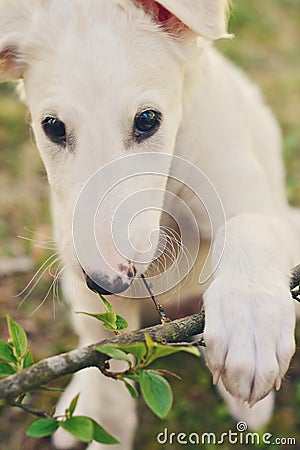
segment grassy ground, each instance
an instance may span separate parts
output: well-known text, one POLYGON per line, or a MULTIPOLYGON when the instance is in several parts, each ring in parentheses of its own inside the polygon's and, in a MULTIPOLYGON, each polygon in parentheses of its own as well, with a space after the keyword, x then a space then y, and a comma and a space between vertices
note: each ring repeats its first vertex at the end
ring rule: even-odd
MULTIPOLYGON (((236 0, 229 29, 236 34, 236 40, 217 44, 219 48, 248 72, 252 79, 259 84, 282 126, 284 134, 284 153, 287 170, 287 190, 291 203, 300 206, 300 104, 299 100, 300 84, 300 11, 299 0, 236 0)), ((50 235, 47 183, 45 173, 33 144, 28 125, 29 119, 24 107, 18 102, 10 86, 3 84, 0 88, 0 257, 27 254, 33 257, 36 271, 51 253, 47 250, 35 247, 33 243, 16 237, 20 235, 32 237, 32 230, 36 230, 35 239, 44 240, 50 235)), ((185 355, 178 358, 171 358, 163 364, 183 376, 184 381, 173 381, 175 396, 174 409, 166 421, 159 421, 140 403, 140 415, 141 424, 137 435, 136 450, 147 450, 180 448, 179 444, 162 446, 156 443, 156 435, 166 427, 175 432, 214 432, 218 434, 235 428, 224 405, 211 387, 211 379, 203 363, 185 355)), ((75 345, 76 339, 66 322, 67 308, 50 294, 37 312, 31 314, 46 295, 53 278, 47 270, 26 301, 21 304, 23 296, 15 297, 33 276, 33 272, 0 280, 0 334, 6 337, 4 316, 9 313, 25 327, 29 334, 30 344, 37 359, 69 349, 75 345)), ((299 350, 276 401, 276 411, 267 431, 276 436, 297 437, 300 450, 300 365, 299 350)), ((36 442, 23 436, 26 425, 32 419, 18 412, 6 410, 0 418, 0 450, 46 450, 50 448, 49 442, 36 442)), ((47 408, 55 402, 55 394, 34 396, 34 402, 40 407, 47 408)), ((293 447, 272 445, 273 449, 293 447)), ((234 446, 223 444, 222 448, 226 450, 234 446)), ((247 449, 246 445, 237 445, 238 449, 247 449)), ((206 444, 205 449, 218 448, 206 444)), ((196 447, 190 444, 186 448, 196 447)))

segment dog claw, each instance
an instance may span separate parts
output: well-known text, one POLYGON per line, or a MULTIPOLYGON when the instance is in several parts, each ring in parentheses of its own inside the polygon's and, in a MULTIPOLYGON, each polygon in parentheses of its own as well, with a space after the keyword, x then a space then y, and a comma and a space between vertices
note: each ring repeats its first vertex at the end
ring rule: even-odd
POLYGON ((249 408, 252 409, 256 403, 257 400, 253 398, 250 398, 248 402, 249 408))
POLYGON ((222 370, 221 372, 221 369, 216 369, 213 373, 213 385, 217 385, 218 382, 220 378, 222 370))
POLYGON ((256 404, 257 400, 257 397, 256 399, 253 391, 253 388, 252 388, 248 402, 248 405, 250 409, 254 407, 253 406, 256 404))
POLYGON ((275 383, 275 387, 276 391, 279 391, 281 387, 282 381, 281 377, 279 375, 276 379, 275 383))

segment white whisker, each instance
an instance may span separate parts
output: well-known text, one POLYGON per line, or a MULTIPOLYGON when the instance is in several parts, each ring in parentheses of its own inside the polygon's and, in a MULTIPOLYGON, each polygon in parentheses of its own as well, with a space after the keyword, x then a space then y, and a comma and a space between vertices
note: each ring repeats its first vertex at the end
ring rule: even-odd
POLYGON ((32 234, 33 235, 40 236, 41 238, 45 238, 46 240, 50 242, 50 241, 54 243, 54 240, 49 237, 49 235, 46 235, 42 233, 38 232, 35 230, 31 229, 27 227, 24 227, 24 230, 32 234))
POLYGON ((54 250, 56 249, 56 245, 55 244, 52 240, 46 241, 41 241, 37 240, 24 236, 18 235, 17 237, 23 240, 25 240, 31 242, 32 242, 34 247, 42 248, 43 249, 54 250))
POLYGON ((56 252, 47 258, 46 260, 31 279, 22 291, 15 296, 16 297, 22 296, 22 295, 26 292, 26 294, 19 305, 19 308, 32 292, 46 272, 48 268, 54 264, 58 261, 59 261, 58 253, 56 252), (25 291, 29 289, 29 291, 27 292, 25 291))

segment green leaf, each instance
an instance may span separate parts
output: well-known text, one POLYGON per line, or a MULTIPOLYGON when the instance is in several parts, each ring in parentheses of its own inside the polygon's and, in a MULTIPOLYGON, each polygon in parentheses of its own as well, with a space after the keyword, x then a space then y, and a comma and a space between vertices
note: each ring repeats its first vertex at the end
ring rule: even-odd
POLYGON ((97 345, 96 350, 116 360, 120 360, 124 361, 128 363, 131 368, 132 364, 132 363, 130 359, 126 353, 118 348, 117 348, 110 346, 100 347, 102 346, 98 346, 97 345))
POLYGON ((116 332, 117 329, 115 328, 117 327, 108 322, 103 322, 103 327, 107 330, 116 332))
POLYGON ((67 410, 67 415, 68 415, 72 416, 75 410, 76 409, 80 394, 79 394, 73 398, 67 410))
POLYGON ((99 295, 99 296, 104 305, 108 312, 115 314, 113 307, 111 305, 108 300, 106 300, 104 296, 100 294, 99 295))
POLYGON ((125 380, 123 378, 123 381, 127 389, 132 397, 133 399, 138 398, 139 395, 137 391, 134 386, 129 383, 125 380))
POLYGON ((126 320, 122 317, 118 315, 116 317, 116 325, 117 329, 121 331, 127 328, 128 328, 128 324, 126 320))
POLYGON ((24 358, 23 364, 23 368, 25 369, 32 366, 34 363, 34 362, 31 351, 29 349, 26 353, 26 354, 24 358))
POLYGON ((102 322, 105 328, 109 330, 117 330, 116 320, 116 316, 115 313, 109 312, 107 310, 107 312, 99 314, 94 314, 83 312, 78 312, 78 314, 83 314, 94 318, 102 322))
POLYGON ((176 346, 164 345, 156 343, 153 343, 153 345, 151 353, 148 358, 147 354, 147 359, 146 366, 150 365, 152 362, 160 358, 161 358, 177 353, 181 352, 185 352, 193 355, 199 357, 201 356, 200 350, 197 347, 193 346, 176 346))
POLYGON ((0 340, 0 359, 2 359, 15 363, 17 363, 17 360, 14 355, 13 350, 9 344, 2 340, 0 340))
POLYGON ((4 362, 0 362, 0 378, 15 374, 16 372, 16 370, 9 364, 4 362))
POLYGON ((93 425, 93 439, 97 442, 105 444, 117 444, 120 442, 117 440, 111 435, 101 426, 96 422, 93 420, 92 419, 93 425))
POLYGON ((41 418, 33 422, 29 427, 26 432, 26 435, 32 437, 40 438, 45 437, 51 435, 58 429, 59 425, 58 421, 54 419, 41 418))
POLYGON ((119 343, 118 348, 126 352, 131 354, 136 358, 137 364, 138 365, 140 364, 142 360, 145 356, 147 352, 147 349, 145 344, 141 342, 142 343, 124 344, 120 344, 119 343))
POLYGON ((160 375, 149 370, 140 370, 140 381, 141 391, 144 399, 146 403, 149 407, 158 417, 162 419, 166 417, 170 410, 172 405, 173 400, 173 396, 171 388, 168 382, 160 375))
POLYGON ((27 339, 26 334, 22 327, 18 324, 9 316, 7 316, 7 321, 9 332, 16 354, 18 357, 22 357, 24 354, 27 348, 27 339))
POLYGON ((137 374, 129 374, 125 373, 127 374, 123 376, 127 377, 126 378, 135 382, 139 382, 140 380, 139 375, 137 374))
POLYGON ((71 434, 80 441, 89 443, 93 440, 94 428, 93 420, 87 417, 81 416, 74 416, 62 422, 61 421, 60 426, 71 434))
POLYGON ((154 346, 155 344, 150 335, 146 334, 145 335, 145 340, 148 352, 149 353, 151 353, 154 348, 154 346))

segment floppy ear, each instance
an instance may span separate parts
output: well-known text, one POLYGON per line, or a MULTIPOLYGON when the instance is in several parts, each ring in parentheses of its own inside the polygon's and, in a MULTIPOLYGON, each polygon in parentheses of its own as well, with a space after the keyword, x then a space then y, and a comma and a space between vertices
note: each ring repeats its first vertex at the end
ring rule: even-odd
POLYGON ((28 34, 34 7, 34 1, 22 0, 0 0, 0 78, 5 79, 16 79, 21 78, 26 67, 25 41, 28 34))
POLYGON ((186 29, 190 29, 197 34, 212 39, 217 39, 231 36, 227 32, 227 24, 228 0, 140 0, 136 0, 136 3, 141 5, 145 11, 151 14, 155 21, 164 27, 170 32, 177 35, 186 29))

